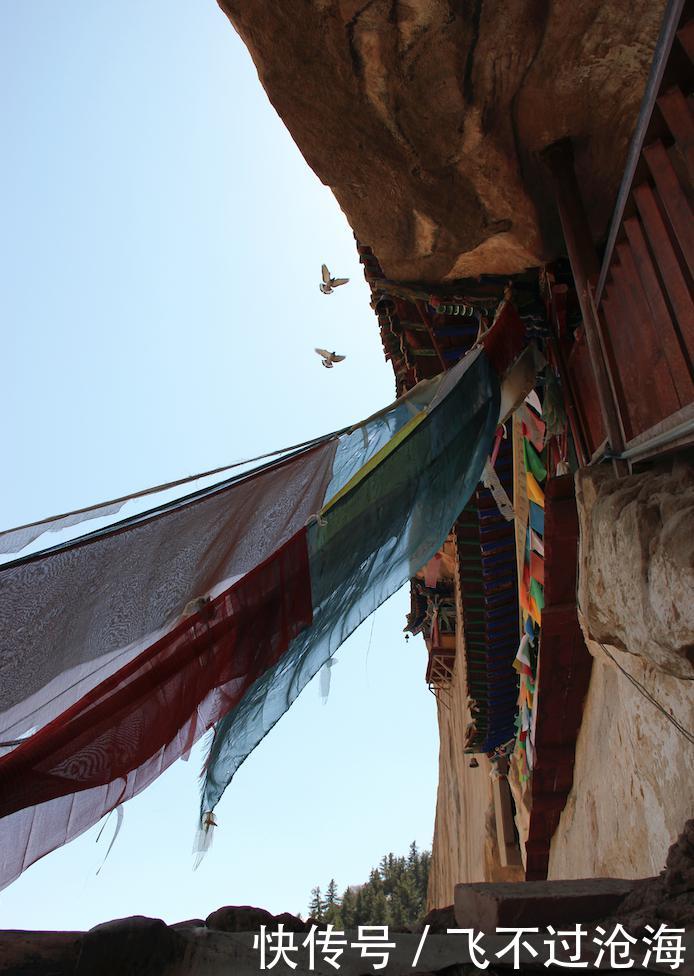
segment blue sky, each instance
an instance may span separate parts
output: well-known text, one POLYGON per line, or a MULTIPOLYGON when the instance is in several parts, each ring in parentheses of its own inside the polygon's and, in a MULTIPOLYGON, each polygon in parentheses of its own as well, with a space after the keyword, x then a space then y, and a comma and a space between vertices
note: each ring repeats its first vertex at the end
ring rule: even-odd
MULTIPOLYGON (((393 399, 394 379, 383 353, 350 228, 331 194, 311 172, 265 96, 245 48, 213 0, 64 0, 5 0, 0 6, 0 101, 4 126, 0 181, 3 222, 0 301, 5 333, 3 370, 5 477, 0 488, 0 523, 10 527, 307 439, 369 415, 393 399), (328 298, 318 291, 321 261, 353 281, 328 298), (348 355, 345 363, 328 372, 319 365, 316 344, 348 355)), ((420 639, 405 642, 402 633, 408 596, 403 590, 366 622, 338 654, 329 702, 322 706, 315 681, 242 768, 220 805, 215 846, 195 874, 191 869, 202 751, 173 767, 144 794, 126 805, 123 830, 98 877, 115 816, 97 845, 95 829, 37 864, 0 895, 0 927, 85 928, 110 918, 141 913, 171 921, 204 915, 223 904, 259 904, 275 911, 305 911, 312 886, 335 876, 340 887, 361 881, 386 850, 404 854, 412 838, 429 847, 433 825, 438 755, 434 702, 424 683, 425 651, 420 639)))

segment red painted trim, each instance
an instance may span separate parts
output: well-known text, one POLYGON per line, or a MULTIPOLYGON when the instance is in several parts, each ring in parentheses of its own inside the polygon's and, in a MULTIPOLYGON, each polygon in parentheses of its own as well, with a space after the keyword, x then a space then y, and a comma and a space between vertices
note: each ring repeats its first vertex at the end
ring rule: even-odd
POLYGON ((182 622, 20 746, 0 760, 0 816, 62 796, 113 782, 128 775, 181 737, 180 755, 199 724, 208 728, 240 700, 253 682, 280 658, 293 638, 313 621, 306 532, 304 528, 273 555, 192 616, 182 622))
POLYGON ((535 741, 536 758, 531 781, 532 802, 526 852, 526 880, 541 880, 547 877, 551 841, 572 786, 575 749, 592 668, 592 658, 586 646, 578 620, 575 596, 577 570, 578 520, 572 474, 548 479, 545 488, 545 532, 544 541, 545 605, 541 617, 539 670, 535 706, 537 710, 535 741))

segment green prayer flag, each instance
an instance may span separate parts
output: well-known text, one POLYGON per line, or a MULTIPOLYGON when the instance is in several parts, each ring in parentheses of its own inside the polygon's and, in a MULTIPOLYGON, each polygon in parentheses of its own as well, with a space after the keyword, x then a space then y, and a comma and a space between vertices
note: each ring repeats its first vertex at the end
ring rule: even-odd
POLYGON ((547 475, 547 471, 543 464, 539 455, 527 438, 523 438, 523 447, 526 470, 530 471, 539 483, 543 482, 547 475))
POLYGON ((536 579, 531 579, 530 586, 530 594, 534 599, 539 610, 544 609, 544 591, 542 586, 536 579))

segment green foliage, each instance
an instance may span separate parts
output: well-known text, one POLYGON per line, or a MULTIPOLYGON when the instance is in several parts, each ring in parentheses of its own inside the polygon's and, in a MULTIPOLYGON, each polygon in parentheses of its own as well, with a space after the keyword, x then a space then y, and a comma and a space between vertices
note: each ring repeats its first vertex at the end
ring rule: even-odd
POLYGON ((428 879, 431 857, 429 850, 420 852, 413 841, 407 857, 396 857, 392 852, 381 858, 378 868, 372 868, 367 883, 345 889, 341 898, 337 898, 337 885, 333 878, 328 885, 324 900, 318 887, 312 890, 309 914, 319 920, 332 923, 337 929, 353 929, 360 925, 387 925, 395 931, 412 929, 425 914, 428 879))
POLYGON ((317 886, 311 890, 311 899, 308 910, 309 912, 309 916, 318 921, 324 921, 324 916, 325 904, 322 897, 320 887, 317 886))
POLYGON ((328 885, 324 905, 324 920, 328 923, 332 923, 335 927, 339 927, 340 919, 340 900, 338 897, 337 885, 335 879, 331 879, 328 885))
POLYGON ((352 929, 356 927, 357 909, 357 897, 352 888, 347 888, 342 895, 340 910, 340 923, 337 927, 343 929, 352 929))

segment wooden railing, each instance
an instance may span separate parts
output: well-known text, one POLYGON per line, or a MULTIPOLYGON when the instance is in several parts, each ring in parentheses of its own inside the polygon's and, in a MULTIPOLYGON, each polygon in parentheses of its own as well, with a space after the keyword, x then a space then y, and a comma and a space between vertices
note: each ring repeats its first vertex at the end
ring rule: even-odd
POLYGON ((606 356, 624 439, 625 457, 651 456, 669 447, 694 440, 694 401, 694 300, 692 286, 694 271, 694 222, 692 218, 692 180, 694 176, 694 119, 692 113, 692 93, 694 89, 694 23, 682 2, 669 9, 646 97, 618 204, 595 297, 596 310, 603 336, 606 356))
POLYGON ((564 361, 566 379, 575 403, 577 424, 588 459, 608 452, 620 460, 622 474, 628 470, 627 463, 654 457, 663 452, 694 444, 694 224, 692 217, 694 162, 694 23, 691 0, 672 0, 668 5, 612 220, 604 259, 599 269, 587 243, 571 164, 555 152, 547 161, 553 166, 559 206, 584 323, 564 361))

